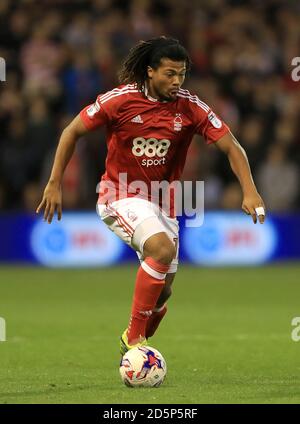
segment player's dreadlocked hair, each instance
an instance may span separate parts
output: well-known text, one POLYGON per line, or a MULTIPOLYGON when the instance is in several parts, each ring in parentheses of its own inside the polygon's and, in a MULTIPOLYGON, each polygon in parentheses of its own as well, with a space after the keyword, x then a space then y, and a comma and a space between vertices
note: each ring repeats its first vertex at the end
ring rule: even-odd
POLYGON ((158 67, 162 58, 168 58, 174 61, 185 61, 187 70, 189 70, 191 63, 190 58, 185 48, 180 44, 178 40, 161 36, 162 37, 155 38, 145 41, 141 41, 131 49, 122 66, 118 74, 120 84, 137 83, 138 89, 142 89, 144 83, 147 78, 147 66, 151 66, 154 70, 158 67))

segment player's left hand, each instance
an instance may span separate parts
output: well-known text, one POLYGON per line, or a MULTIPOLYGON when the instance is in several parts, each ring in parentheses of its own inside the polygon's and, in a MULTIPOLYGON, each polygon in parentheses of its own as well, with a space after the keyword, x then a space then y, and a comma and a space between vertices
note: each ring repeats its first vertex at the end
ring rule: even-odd
POLYGON ((246 193, 244 195, 242 206, 243 211, 247 214, 252 216, 252 218, 255 225, 257 222, 257 216, 260 223, 261 224, 263 224, 265 220, 266 209, 263 201, 260 195, 255 191, 256 192, 246 193))

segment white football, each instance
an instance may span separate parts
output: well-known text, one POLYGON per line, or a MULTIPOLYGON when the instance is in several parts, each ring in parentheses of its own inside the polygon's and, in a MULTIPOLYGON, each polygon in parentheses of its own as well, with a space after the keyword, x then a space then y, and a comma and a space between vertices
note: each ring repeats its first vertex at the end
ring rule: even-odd
POLYGON ((120 372, 121 378, 125 385, 131 387, 157 387, 161 385, 165 378, 167 370, 166 361, 160 352, 156 349, 149 346, 144 346, 142 347, 136 347, 130 350, 122 357, 120 365, 120 372))

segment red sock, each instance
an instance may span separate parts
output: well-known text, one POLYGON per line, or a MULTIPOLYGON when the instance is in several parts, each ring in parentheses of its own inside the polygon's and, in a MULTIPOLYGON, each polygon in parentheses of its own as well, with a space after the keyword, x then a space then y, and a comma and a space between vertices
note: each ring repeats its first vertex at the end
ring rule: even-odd
POLYGON ((161 321, 165 315, 167 311, 167 307, 166 303, 163 307, 158 310, 153 310, 152 314, 149 318, 146 325, 146 338, 152 337, 156 331, 161 321))
POLYGON ((137 275, 130 320, 127 335, 129 344, 134 344, 141 338, 145 338, 146 328, 147 321, 153 310, 159 297, 165 283, 165 276, 169 268, 169 265, 162 264, 149 257, 147 257, 142 263, 138 271, 137 275))

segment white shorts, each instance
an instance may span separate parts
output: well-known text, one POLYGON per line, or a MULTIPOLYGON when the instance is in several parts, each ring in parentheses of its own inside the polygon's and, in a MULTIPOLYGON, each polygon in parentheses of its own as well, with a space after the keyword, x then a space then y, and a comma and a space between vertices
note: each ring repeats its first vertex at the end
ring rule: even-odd
POLYGON ((171 241, 175 244, 176 250, 176 255, 169 267, 168 273, 176 273, 178 265, 178 255, 179 245, 178 241, 179 227, 177 219, 168 217, 157 205, 146 200, 132 197, 119 200, 106 205, 102 204, 97 204, 97 212, 101 219, 108 227, 112 231, 122 240, 135 250, 141 262, 143 259, 143 246, 147 239, 153 235, 162 232, 166 232, 171 241))

